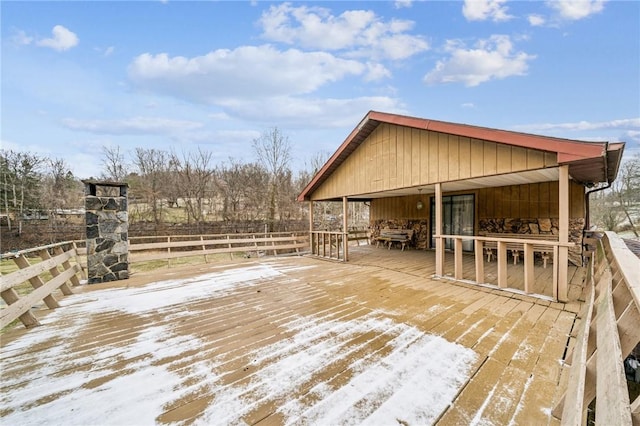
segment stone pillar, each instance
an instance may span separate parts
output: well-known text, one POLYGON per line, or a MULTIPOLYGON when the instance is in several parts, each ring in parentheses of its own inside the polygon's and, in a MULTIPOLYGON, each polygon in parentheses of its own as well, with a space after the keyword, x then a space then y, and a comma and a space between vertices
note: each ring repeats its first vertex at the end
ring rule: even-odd
POLYGON ((86 235, 88 281, 89 284, 119 280, 129 278, 128 245, 128 227, 127 194, 128 184, 116 182, 103 182, 86 180, 85 185, 86 235))

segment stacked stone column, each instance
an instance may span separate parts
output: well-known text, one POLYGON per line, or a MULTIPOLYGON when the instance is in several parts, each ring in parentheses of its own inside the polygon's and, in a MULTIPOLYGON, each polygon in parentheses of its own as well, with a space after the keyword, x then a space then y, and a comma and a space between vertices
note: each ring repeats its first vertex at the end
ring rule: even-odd
POLYGON ((128 241, 127 183, 84 181, 85 185, 86 235, 88 278, 88 284, 106 282, 125 279, 129 278, 128 241), (107 189, 103 194, 98 194, 98 189, 102 187, 107 189), (118 194, 109 194, 109 187, 113 191, 118 194))

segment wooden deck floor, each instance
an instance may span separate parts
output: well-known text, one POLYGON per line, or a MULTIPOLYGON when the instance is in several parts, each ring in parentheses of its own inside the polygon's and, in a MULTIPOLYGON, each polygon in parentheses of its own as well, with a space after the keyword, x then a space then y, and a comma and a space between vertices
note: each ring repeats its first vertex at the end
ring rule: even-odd
POLYGON ((3 424, 159 424, 175 422, 179 424, 287 424, 338 424, 367 422, 375 424, 557 424, 549 414, 567 378, 561 363, 580 303, 562 304, 451 281, 431 279, 433 264, 426 252, 352 248, 350 263, 331 262, 304 257, 249 259, 229 266, 213 265, 165 270, 106 285, 85 286, 63 300, 61 309, 41 315, 44 326, 27 331, 16 329, 2 335, 0 413, 3 424))

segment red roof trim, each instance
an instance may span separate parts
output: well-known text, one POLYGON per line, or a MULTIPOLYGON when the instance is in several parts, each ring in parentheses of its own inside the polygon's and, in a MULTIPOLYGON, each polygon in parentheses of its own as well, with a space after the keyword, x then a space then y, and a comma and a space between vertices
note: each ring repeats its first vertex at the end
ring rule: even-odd
POLYGON ((589 142, 551 137, 482 127, 420 118, 374 111, 370 111, 349 135, 327 162, 304 189, 298 197, 298 201, 304 201, 342 162, 360 143, 366 139, 379 123, 385 123, 478 139, 498 143, 556 153, 559 165, 587 159, 604 158, 607 154, 607 143, 589 142), (358 141, 359 136, 363 139, 358 141))

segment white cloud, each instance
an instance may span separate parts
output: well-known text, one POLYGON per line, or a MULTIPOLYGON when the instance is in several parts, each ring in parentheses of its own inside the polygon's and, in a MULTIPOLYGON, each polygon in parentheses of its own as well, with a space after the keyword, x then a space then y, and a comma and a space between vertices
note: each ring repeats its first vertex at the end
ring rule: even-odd
POLYGON ((10 41, 15 45, 28 45, 32 43, 33 41, 33 37, 27 35, 25 31, 21 30, 14 30, 14 34, 10 37, 10 41))
POLYGON ((64 51, 76 46, 79 42, 79 39, 76 34, 61 25, 55 25, 52 30, 52 38, 41 39, 36 42, 37 45, 43 47, 48 47, 58 51, 64 51))
POLYGON ((578 20, 586 18, 594 14, 600 13, 604 8, 605 0, 547 0, 546 5, 556 11, 562 19, 571 20, 578 20))
POLYGON ((168 134, 196 129, 204 126, 200 122, 153 117, 134 117, 134 118, 110 120, 89 120, 63 119, 62 124, 69 129, 83 131, 100 134, 110 134, 114 135, 129 134, 168 134))
POLYGON ((379 110, 398 113, 408 113, 398 99, 382 96, 372 96, 347 99, 334 99, 330 98, 314 99, 309 99, 286 97, 278 97, 262 100, 230 100, 224 104, 225 109, 232 116, 253 122, 268 123, 277 123, 291 127, 317 128, 350 127, 357 122, 370 110, 379 110))
POLYGON ((475 108, 475 105, 473 103, 469 102, 465 103, 464 102, 461 106, 464 108, 475 108))
POLYGON ((385 67, 381 64, 377 63, 367 63, 367 72, 364 78, 366 82, 367 81, 378 81, 384 78, 391 78, 391 72, 385 67))
POLYGON ((208 117, 214 120, 218 120, 222 121, 231 119, 230 118, 229 115, 224 112, 215 112, 217 113, 212 113, 208 115, 208 117))
POLYGON ((445 48, 450 54, 450 58, 438 61, 435 67, 424 77, 424 81, 429 84, 460 82, 470 87, 495 79, 502 79, 512 76, 526 75, 528 68, 528 62, 534 59, 535 55, 529 55, 523 52, 513 52, 513 45, 508 35, 494 35, 487 39, 481 40, 476 43, 475 48, 467 48, 461 41, 449 40, 445 48))
POLYGON ((165 53, 154 55, 146 53, 135 58, 129 67, 129 77, 140 87, 151 91, 202 102, 216 102, 229 98, 249 98, 304 94, 313 92, 325 84, 338 81, 350 75, 362 75, 368 70, 365 65, 354 60, 341 59, 324 52, 305 52, 295 49, 280 51, 269 45, 261 46, 243 46, 232 50, 220 49, 201 56, 190 58, 179 56, 171 57, 165 53))
POLYGON ((531 26, 541 26, 545 24, 546 20, 543 16, 535 14, 533 14, 528 16, 528 21, 531 26))
POLYGON ((505 6, 506 0, 465 0, 462 11, 465 18, 470 21, 482 21, 490 19, 495 22, 499 22, 506 21, 512 18, 512 16, 508 14, 508 8, 505 6))
POLYGON ((515 126, 516 129, 524 131, 555 131, 559 130, 564 131, 583 131, 606 130, 640 130, 640 118, 633 118, 629 119, 620 119, 601 122, 591 122, 587 121, 556 123, 544 123, 524 125, 515 126))
POLYGON ((389 59, 404 59, 428 49, 429 45, 423 37, 407 34, 414 26, 414 21, 392 19, 387 22, 382 21, 373 11, 359 10, 346 11, 338 16, 333 16, 329 10, 321 7, 293 6, 288 2, 269 8, 258 21, 263 29, 263 37, 271 41, 299 45, 303 48, 342 51, 349 56, 389 59))
POLYGON ((398 9, 404 8, 408 8, 412 7, 413 1, 414 0, 395 0, 394 5, 395 8, 398 9))

